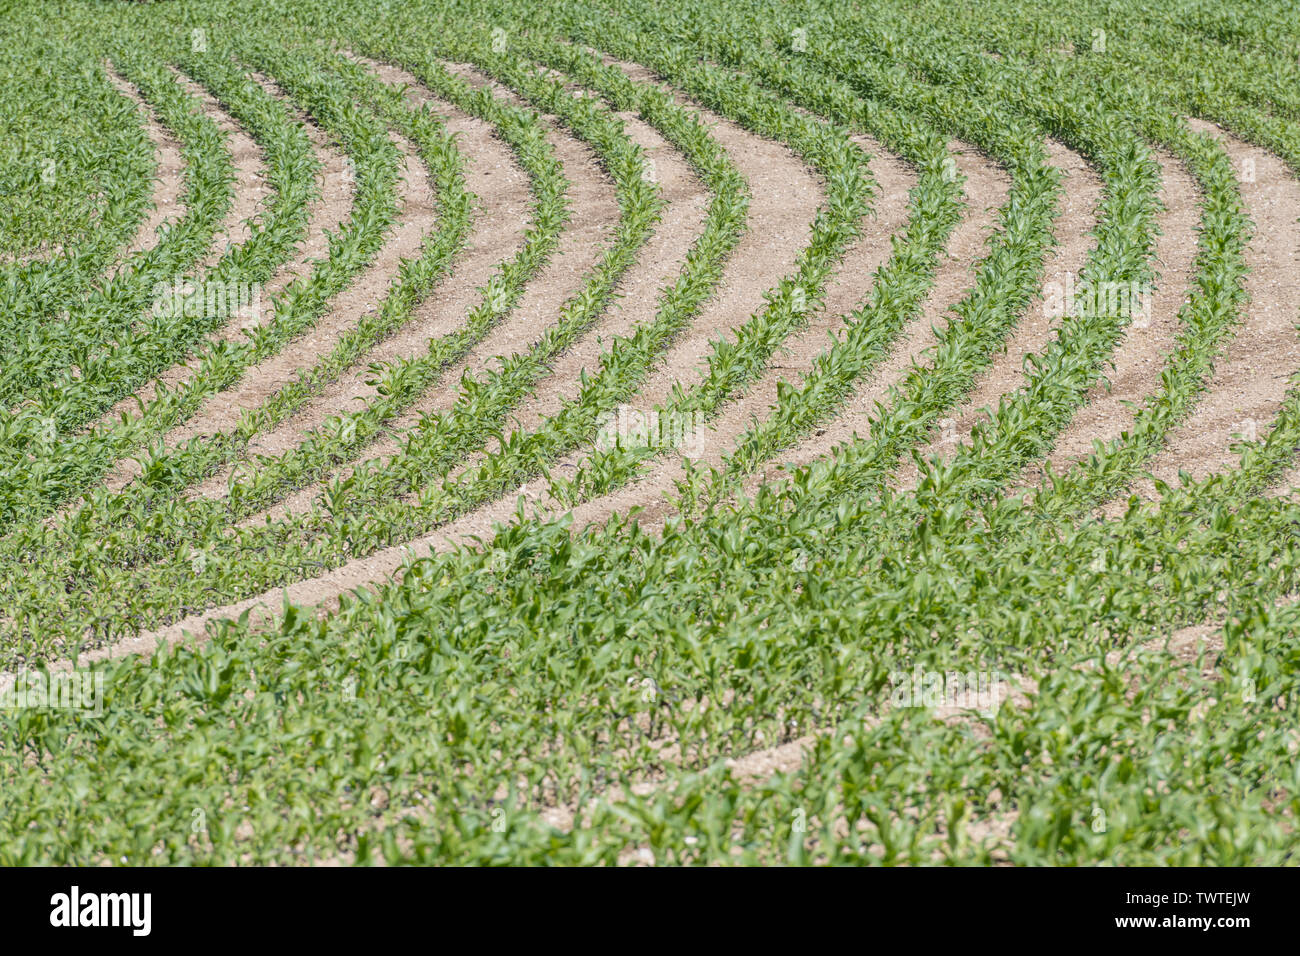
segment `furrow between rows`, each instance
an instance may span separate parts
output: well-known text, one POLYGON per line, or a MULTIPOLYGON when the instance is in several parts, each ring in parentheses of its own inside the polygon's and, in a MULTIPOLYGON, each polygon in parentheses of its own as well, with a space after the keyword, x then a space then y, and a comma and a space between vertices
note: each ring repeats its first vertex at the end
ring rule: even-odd
MULTIPOLYGON (((458 147, 467 160, 466 186, 478 199, 478 211, 466 246, 445 283, 415 309, 408 325, 398 334, 382 342, 355 365, 352 373, 339 379, 282 424, 250 441, 244 457, 246 463, 259 455, 281 455, 330 416, 348 412, 373 399, 376 387, 366 384, 367 366, 419 355, 430 339, 446 335, 459 328, 500 262, 520 251, 528 218, 529 187, 527 177, 507 147, 488 124, 431 95, 414 76, 392 65, 372 64, 376 74, 386 83, 408 86, 407 96, 415 106, 428 106, 457 138, 458 147)), ((260 521, 296 510, 296 505, 308 503, 320 490, 315 483, 264 513, 246 520, 260 521)), ((232 477, 229 469, 204 481, 193 489, 189 497, 216 499, 223 495, 232 477)), ((418 422, 420 411, 414 410, 391 424, 392 431, 402 431, 418 422)), ((466 365, 443 373, 443 381, 454 387, 466 365)), ((590 203, 582 211, 593 215, 592 188, 582 185, 577 188, 590 203)), ((371 455, 392 443, 383 439, 372 448, 371 455)), ((553 145, 564 137, 552 134, 553 145)))
MULTIPOLYGON (((1060 213, 1054 226, 1058 242, 1046 266, 1042 300, 1029 306, 1004 348, 981 377, 963 405, 938 423, 940 434, 920 452, 923 458, 950 458, 966 442, 975 426, 988 417, 988 409, 995 408, 1000 397, 1019 390, 1026 383, 1026 364, 1031 356, 1042 354, 1055 338, 1059 323, 1048 307, 1054 289, 1064 288, 1066 281, 1077 281, 1082 274, 1093 240, 1103 189, 1102 179, 1079 154, 1055 139, 1047 142, 1048 159, 1063 175, 1060 213)), ((921 474, 910 459, 899 467, 892 483, 900 491, 914 491, 921 474)))
POLYGON ((151 209, 128 246, 122 250, 110 274, 116 274, 127 268, 132 257, 153 248, 159 240, 163 229, 184 217, 185 209, 182 194, 184 185, 183 172, 184 163, 179 142, 159 121, 154 111, 140 96, 133 86, 110 67, 105 68, 111 83, 123 96, 135 103, 141 114, 141 122, 154 147, 156 158, 156 169, 151 209))
MULTIPOLYGON (((1280 408, 1291 378, 1300 368, 1300 342, 1295 329, 1300 317, 1300 222, 1300 183, 1279 156, 1244 141, 1203 120, 1189 119, 1191 129, 1218 137, 1238 171, 1243 203, 1256 228, 1247 253, 1246 288, 1250 301, 1243 323, 1216 361, 1213 376, 1190 416, 1167 436, 1166 448, 1150 462, 1148 470, 1153 479, 1175 485, 1184 470, 1196 481, 1231 468, 1238 462, 1232 447, 1236 442, 1263 439, 1280 408)), ((1157 497, 1155 483, 1149 478, 1137 481, 1129 491, 1146 500, 1157 497)), ((1117 500, 1107 505, 1104 512, 1112 517, 1124 511, 1125 503, 1117 500)))
MULTIPOLYGON (((1012 184, 1008 175, 971 146, 954 141, 949 147, 957 170, 965 180, 963 189, 966 201, 963 218, 952 233, 934 283, 926 297, 920 315, 903 328, 893 352, 856 391, 839 416, 781 456, 782 470, 795 470, 830 454, 836 446, 853 442, 857 436, 867 437, 879 404, 887 403, 891 390, 901 382, 913 366, 922 364, 936 344, 935 330, 946 326, 951 309, 969 292, 987 242, 996 225, 996 215, 1006 202, 1012 184)), ((757 473, 745 482, 745 492, 752 495, 763 482, 779 477, 779 470, 774 468, 757 473)))

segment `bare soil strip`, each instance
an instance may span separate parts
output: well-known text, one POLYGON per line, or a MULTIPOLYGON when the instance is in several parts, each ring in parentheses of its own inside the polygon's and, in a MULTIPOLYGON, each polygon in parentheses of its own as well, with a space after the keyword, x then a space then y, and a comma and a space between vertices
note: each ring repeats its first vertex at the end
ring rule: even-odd
MULTIPOLYGON (((333 348, 340 334, 355 325, 361 316, 371 311, 397 273, 401 259, 418 256, 424 235, 436 227, 436 214, 427 171, 420 161, 412 143, 392 131, 389 135, 402 156, 407 174, 397 182, 398 215, 389 232, 389 240, 348 287, 335 297, 327 314, 291 346, 245 372, 234 388, 208 398, 193 419, 167 433, 166 446, 174 448, 199 435, 217 433, 233 428, 244 411, 258 408, 274 393, 292 381, 301 370, 311 367, 333 348)), ((139 471, 138 462, 121 462, 108 486, 119 489, 139 471)), ((229 334, 241 334, 241 329, 228 329, 229 334)))
MULTIPOLYGON (((1097 224, 1097 213, 1103 192, 1103 181, 1081 156, 1058 141, 1048 140, 1047 145, 1048 159, 1062 173, 1061 213, 1054 224, 1058 243, 1045 267, 1043 296, 1029 306, 1001 353, 981 378, 967 401, 949 417, 940 422, 940 434, 921 452, 924 458, 953 456, 968 439, 975 425, 989 417, 987 408, 996 408, 1000 396, 1017 391, 1026 384, 1025 364, 1030 355, 1040 354, 1048 348, 1058 333, 1060 319, 1048 314, 1047 302, 1048 290, 1053 284, 1063 288, 1069 275, 1078 285, 1093 241, 1092 233, 1097 224)), ((899 467, 894 484, 901 492, 914 490, 921 475, 910 458, 899 467)))
MULTIPOLYGON (((456 368, 444 376, 439 386, 426 395, 394 428, 391 440, 380 451, 380 456, 399 450, 399 435, 417 424, 421 416, 450 408, 460 393, 459 379, 465 371, 489 368, 495 359, 527 352, 557 319, 565 302, 582 291, 591 270, 599 263, 605 246, 613 242, 620 214, 615 184, 590 146, 568 132, 556 116, 540 114, 548 128, 547 135, 563 165, 565 177, 570 181, 570 217, 557 249, 539 275, 527 284, 519 306, 456 368)), ((517 93, 496 83, 489 75, 466 63, 448 63, 447 68, 476 87, 491 89, 495 95, 516 106, 532 109, 517 93)), ((604 321, 597 326, 597 331, 604 329, 604 321)))
MULTIPOLYGON (((779 383, 796 384, 822 352, 828 350, 844 329, 845 316, 861 305, 869 294, 875 274, 892 253, 892 238, 906 227, 910 192, 917 182, 913 169, 887 153, 881 145, 865 135, 856 135, 853 141, 873 158, 869 162, 879 190, 872 217, 868 219, 828 285, 823 307, 811 318, 808 328, 793 336, 777 359, 748 391, 727 404, 705 434, 698 437, 690 451, 698 464, 718 467, 754 419, 766 417, 776 403, 779 383)), ((665 496, 686 473, 686 459, 679 453, 656 461, 648 474, 627 487, 580 505, 574 512, 576 528, 605 518, 610 514, 642 506, 639 522, 652 527, 663 522, 673 511, 665 496)), ((637 397, 647 411, 657 403, 637 397)), ((701 370, 687 367, 683 379, 701 370)), ((543 506, 555 510, 554 502, 543 502, 543 506)))
POLYGON ((182 200, 184 162, 179 143, 167 128, 159 122, 155 112, 130 83, 108 66, 106 71, 110 81, 121 94, 136 104, 146 133, 153 145, 156 157, 156 168, 151 210, 139 226, 131 243, 120 251, 116 264, 110 271, 110 275, 115 275, 127 268, 129 259, 156 246, 161 237, 161 231, 165 225, 171 225, 184 218, 186 207, 182 200))
MULTIPOLYGON (((556 361, 528 404, 517 412, 513 430, 531 431, 560 410, 563 403, 579 394, 581 373, 597 374, 600 357, 611 338, 632 336, 640 326, 652 323, 659 308, 659 291, 677 279, 692 245, 704 231, 709 195, 702 182, 676 148, 634 113, 625 112, 617 114, 624 123, 628 137, 645 151, 647 158, 654 163, 654 175, 668 204, 663 208, 660 219, 636 263, 621 279, 612 302, 601 324, 556 361)), ((719 118, 690 106, 700 122, 711 129, 712 137, 730 151, 729 134, 757 139, 730 123, 725 134, 714 124, 719 118)), ((750 213, 757 225, 759 212, 751 205, 750 213)), ((615 64, 632 74, 630 64, 615 64)), ((750 171, 737 160, 747 179, 750 171)), ((575 90, 575 94, 589 95, 583 90, 575 90)))
POLYGON ((228 248, 246 242, 251 236, 251 226, 259 221, 259 210, 266 204, 271 192, 267 182, 267 170, 260 147, 224 110, 216 99, 203 87, 174 68, 169 68, 180 85, 192 96, 199 100, 204 114, 214 121, 226 137, 235 171, 232 205, 214 239, 210 250, 202 265, 204 269, 212 268, 228 248))
MULTIPOLYGON (((674 384, 686 388, 702 381, 708 366, 701 360, 711 352, 713 339, 731 335, 764 305, 763 293, 784 275, 793 271, 799 254, 811 235, 811 227, 824 191, 819 181, 788 147, 757 136, 664 86, 641 65, 607 59, 606 64, 618 67, 639 83, 654 83, 694 113, 729 154, 750 186, 751 198, 745 232, 730 255, 715 293, 686 331, 673 342, 636 395, 635 406, 646 411, 669 400, 674 384)), ((600 353, 600 341, 588 338, 560 374, 552 375, 517 417, 517 428, 530 431, 559 410, 563 401, 579 393, 579 369, 595 369, 600 353)), ((636 324, 651 321, 658 304, 652 291, 625 308, 617 334, 625 334, 636 324)), ((561 459, 553 467, 560 475, 571 474, 589 452, 581 449, 561 459)), ((653 276, 643 287, 654 291, 667 277, 653 276)), ((870 270, 856 277, 860 283, 869 281, 870 270)), ((511 502, 504 501, 489 509, 494 513, 511 502)), ((824 346, 825 325, 818 335, 824 346)), ((643 134, 656 135, 646 127, 643 134)), ((680 247, 684 258, 685 242, 680 247)))
MULTIPOLYGON (((307 273, 315 263, 328 257, 330 237, 338 231, 351 210, 352 190, 344 154, 334 146, 329 137, 298 108, 288 103, 311 143, 321 168, 315 173, 320 195, 308 208, 308 233, 291 260, 279 268, 261 292, 264 315, 247 320, 256 322, 268 318, 270 298, 282 292, 293 280, 307 273)), ((199 367, 199 359, 192 357, 185 362, 173 367, 138 392, 139 399, 147 403, 156 396, 158 382, 173 390, 192 376, 199 367)), ((109 488, 117 490, 140 471, 138 463, 132 460, 119 463, 105 482, 109 488)), ((211 336, 213 341, 229 341, 244 335, 246 322, 230 322, 211 336)), ((102 421, 113 421, 137 408, 136 397, 120 401, 102 421)), ((272 81, 258 72, 252 76, 277 98, 287 102, 287 95, 272 81)))
POLYGON ((437 219, 427 170, 420 161, 414 145, 404 137, 390 131, 389 136, 402 155, 407 174, 398 183, 398 214, 387 241, 357 279, 335 299, 330 312, 294 345, 246 372, 236 387, 213 399, 194 420, 169 435, 169 443, 181 444, 194 435, 222 431, 235 425, 242 410, 256 408, 277 390, 292 381, 298 371, 308 368, 332 349, 339 335, 356 324, 357 320, 372 309, 396 274, 401 260, 418 256, 424 235, 436 228, 437 219))
POLYGON ((828 285, 823 305, 811 318, 808 327, 785 342, 776 361, 745 396, 727 409, 719 423, 719 430, 733 431, 731 407, 741 412, 746 427, 752 409, 739 409, 743 403, 766 410, 776 404, 778 383, 795 381, 810 369, 817 357, 843 338, 845 331, 844 318, 864 304, 874 283, 874 275, 893 253, 892 239, 907 227, 910 195, 917 184, 917 176, 912 167, 888 153, 880 143, 862 133, 852 136, 855 144, 870 156, 870 168, 878 186, 872 213, 861 225, 861 232, 847 252, 834 277, 828 285))
POLYGON ((308 214, 308 233, 291 260, 279 269, 263 289, 263 301, 268 304, 273 297, 280 294, 295 280, 308 278, 315 264, 328 260, 331 238, 343 228, 352 210, 355 185, 348 158, 325 131, 315 123, 307 113, 293 103, 285 92, 271 79, 260 73, 253 73, 254 78, 288 106, 310 141, 319 167, 315 175, 319 196, 310 203, 308 214))
MULTIPOLYGON (((649 403, 666 400, 673 383, 702 373, 698 358, 716 331, 731 331, 763 305, 763 291, 785 271, 792 270, 804 239, 788 227, 792 221, 811 223, 823 191, 814 177, 786 147, 765 140, 681 97, 677 99, 694 111, 733 158, 752 188, 749 227, 724 269, 719 295, 709 302, 689 331, 669 350, 663 366, 650 377, 653 398, 649 403)), ((655 292, 677 274, 692 240, 702 229, 706 192, 685 163, 652 128, 629 114, 622 114, 630 136, 652 155, 668 205, 645 252, 619 285, 622 307, 560 359, 516 420, 516 428, 533 429, 579 391, 581 371, 595 372, 606 335, 628 335, 640 324, 652 321, 658 305, 655 292), (639 296, 627 295, 631 289, 644 290, 639 296)), ((850 307, 856 292, 868 283, 875 266, 864 260, 843 269, 829 300, 840 316, 840 298, 850 307)), ((272 518, 307 507, 319 489, 312 488, 298 494, 270 512, 272 518)), ((611 61, 639 82, 655 82, 650 74, 638 65, 611 61)), ((822 323, 805 338, 813 344, 811 355, 824 346, 828 324, 822 323)), ((573 469, 586 453, 578 452, 556 464, 561 471, 573 469)), ((494 517, 504 507, 506 518, 512 505, 504 500, 486 510, 494 517)), ((456 390, 446 387, 446 406, 454 400, 456 390)), ((856 248, 875 248, 866 238, 856 248)), ((737 421, 747 421, 748 411, 737 414, 737 421)), ((677 473, 668 466, 662 466, 665 475, 677 473)), ((899 209, 906 208, 906 188, 899 209)), ((663 478, 664 487, 671 487, 671 479, 663 478)), ((265 521, 261 516, 244 523, 265 521)), ((644 390, 637 400, 647 401, 644 390)))
MULTIPOLYGON (((279 268, 261 292, 262 315, 249 317, 243 322, 230 322, 211 336, 213 341, 231 341, 243 335, 247 327, 266 321, 271 317, 270 302, 294 281, 306 277, 317 264, 328 259, 330 239, 342 229, 352 209, 354 185, 347 158, 326 133, 302 110, 290 101, 287 94, 271 79, 255 71, 252 76, 274 96, 283 101, 304 131, 313 148, 319 167, 315 174, 319 194, 308 206, 308 233, 290 260, 279 268)), ((173 390, 193 375, 199 367, 199 359, 193 357, 169 370, 158 380, 173 390)), ((120 461, 106 481, 106 486, 117 491, 141 471, 137 461, 120 461)), ((135 398, 122 401, 111 414, 115 417, 135 407, 135 398)), ((143 401, 150 401, 156 394, 156 383, 151 383, 138 393, 143 401)))
POLYGON ((714 339, 733 338, 736 331, 764 306, 763 293, 782 277, 794 270, 797 257, 810 238, 813 219, 824 192, 820 181, 788 147, 755 135, 664 86, 651 71, 641 65, 608 60, 637 82, 654 85, 672 93, 677 102, 695 112, 736 164, 749 185, 751 196, 747 229, 728 259, 719 287, 697 321, 668 350, 661 365, 649 374, 638 394, 636 405, 647 410, 668 400, 676 383, 684 389, 703 380, 714 339))
MULTIPOLYGON (((751 204, 753 226, 741 242, 752 236, 755 244, 747 254, 733 254, 724 272, 724 294, 712 300, 702 324, 706 330, 702 338, 706 346, 708 332, 740 324, 762 304, 762 291, 777 277, 792 268, 800 246, 783 218, 793 209, 805 215, 803 221, 810 224, 821 192, 814 179, 782 145, 772 144, 705 110, 700 111, 721 143, 727 148, 744 174, 759 173, 773 187, 751 204), (812 194, 793 206, 782 196, 786 185, 803 177, 811 182, 812 194), (764 255, 782 256, 768 261, 768 269, 755 270, 753 258, 764 255), (780 173, 774 183, 765 178, 772 163, 779 163, 780 173)), ((158 640, 173 643, 204 628, 206 622, 253 610, 253 620, 270 620, 278 613, 282 593, 303 606, 336 606, 340 594, 381 581, 399 571, 411 556, 449 548, 449 539, 464 540, 490 531, 496 508, 484 509, 420 540, 354 561, 326 575, 229 606, 186 618, 167 627, 83 655, 85 661, 153 650, 158 640)), ((671 201, 670 182, 683 192, 681 228, 688 230, 692 206, 697 217, 704 202, 701 185, 656 133, 639 123, 628 132, 655 144, 657 172, 671 201)), ((646 264, 647 276, 631 280, 647 293, 629 300, 618 321, 628 329, 653 315, 655 290, 660 283, 651 278, 656 268, 646 264)), ((574 155, 572 146, 559 136, 553 141, 565 162, 567 178, 576 183, 597 184, 574 155)), ((672 248, 682 257, 690 243, 675 232, 665 233, 663 253, 672 248)), ((470 68, 457 66, 457 72, 472 82, 487 84, 488 79, 470 68)), ((571 268, 554 269, 555 259, 543 273, 573 274, 573 289, 580 288, 581 270, 574 276, 571 268)), ((554 289, 558 276, 543 275, 538 284, 554 289)), ((536 301, 535 284, 529 284, 527 305, 536 301)), ((658 280, 664 279, 668 263, 660 262, 658 280)), ((662 255, 650 254, 644 259, 662 259, 662 255)), ((557 305, 564 299, 546 295, 557 305)), ((677 267, 677 257, 669 254, 673 267, 677 267)), ((448 404, 456 392, 450 391, 446 397, 448 404)), ((630 74, 641 70, 629 65, 630 74)))
POLYGON ((1300 500, 1300 466, 1296 466, 1286 470, 1273 486, 1265 492, 1265 497, 1272 498, 1287 498, 1300 500))
MULTIPOLYGON (((900 383, 914 364, 924 362, 927 352, 936 345, 935 330, 946 327, 950 310, 967 295, 974 282, 976 268, 984 252, 988 238, 996 226, 996 213, 1006 203, 1011 185, 1009 176, 970 146, 955 141, 948 146, 963 179, 966 207, 963 217, 950 236, 944 260, 940 264, 919 316, 903 328, 896 349, 860 387, 841 414, 783 456, 784 467, 793 471, 829 454, 835 446, 850 442, 858 435, 868 435, 877 404, 887 401, 890 389, 900 383)), ((757 474, 745 484, 746 492, 752 495, 761 483, 780 476, 780 469, 772 468, 757 474)))
MULTIPOLYGON (((763 305, 763 292, 782 275, 793 270, 798 254, 806 243, 819 200, 824 196, 820 183, 788 147, 764 139, 670 90, 639 64, 607 60, 637 82, 655 83, 696 114, 732 158, 749 184, 752 196, 747 228, 725 266, 719 289, 689 329, 671 346, 636 398, 647 409, 668 399, 675 384, 688 385, 700 381, 708 367, 700 363, 718 333, 731 334, 763 305), (806 231, 792 228, 792 223, 807 223, 806 231)), ((694 227, 676 221, 684 212, 668 207, 650 245, 663 247, 662 253, 650 249, 619 285, 625 302, 612 321, 601 322, 598 335, 589 334, 559 361, 516 418, 515 428, 531 431, 579 392, 581 370, 596 371, 605 335, 627 335, 642 323, 652 321, 658 305, 655 291, 677 274, 694 234, 702 229, 703 190, 683 162, 674 159, 680 168, 675 172, 670 162, 664 162, 662 173, 694 184, 694 227), (634 299, 626 294, 628 289, 646 290, 634 299)), ((657 164, 673 155, 669 146, 650 126, 627 114, 628 134, 642 146, 650 145, 657 164)), ((865 287, 874 268, 861 263, 841 271, 839 295, 852 303, 853 289, 865 287), (858 283, 842 281, 847 273, 858 283)), ((485 508, 484 534, 499 516, 509 517, 513 498, 485 508)), ((562 459, 554 466, 560 475, 574 470, 587 453, 582 450, 562 459)), ((275 515, 310 504, 311 494, 299 494, 275 515)), ((663 487, 668 488, 681 466, 661 465, 663 487)), ((827 323, 812 333, 817 350, 825 346, 827 323)), ((737 412, 738 420, 747 421, 749 412, 737 412)))
MULTIPOLYGON (((177 82, 199 101, 203 114, 215 123, 225 136, 235 174, 232 205, 214 238, 212 248, 201 264, 201 269, 211 269, 226 247, 234 242, 245 242, 250 234, 249 225, 256 220, 259 209, 268 199, 270 191, 266 183, 267 171, 260 148, 205 88, 173 69, 177 82)), ((151 382, 131 396, 123 399, 97 421, 97 425, 110 424, 135 411, 139 401, 149 402, 157 395, 156 383, 151 382)), ((105 483, 111 488, 120 488, 128 478, 139 471, 138 462, 120 462, 105 483)), ((174 387, 191 369, 186 364, 172 368, 159 380, 174 387)))
MULTIPOLYGON (((466 186, 476 197, 474 221, 465 247, 458 256, 452 271, 435 292, 418 305, 403 330, 383 342, 357 362, 351 373, 342 377, 277 428, 256 437, 243 457, 246 463, 258 455, 277 455, 292 449, 306 434, 330 417, 355 410, 374 398, 377 390, 366 383, 368 365, 423 355, 430 340, 456 331, 480 298, 480 292, 501 262, 517 253, 523 244, 523 231, 529 220, 530 182, 507 145, 496 136, 492 126, 433 96, 412 74, 388 65, 366 62, 384 82, 408 85, 407 97, 417 106, 427 105, 458 138, 458 146, 465 160, 466 186)), ((192 490, 191 497, 219 498, 225 493, 231 475, 227 472, 214 476, 192 490)), ((581 210, 603 219, 609 213, 602 207, 581 210)), ((443 381, 459 380, 460 368, 444 373, 443 381)), ((314 485, 291 500, 306 495, 308 503, 319 487, 314 485)))
MULTIPOLYGON (((466 371, 488 369, 497 358, 527 351, 557 319, 565 302, 582 290, 589 272, 597 265, 607 244, 612 241, 620 214, 614 183, 599 163, 593 149, 567 131, 554 116, 543 115, 547 136, 569 182, 570 222, 576 225, 561 232, 558 245, 543 269, 526 284, 520 304, 474 348, 466 358, 448 371, 413 407, 390 425, 388 436, 375 443, 368 452, 367 459, 386 459, 400 451, 402 437, 416 427, 424 415, 450 409, 460 393, 460 379, 466 371)), ((448 63, 447 68, 476 87, 490 89, 494 95, 514 105, 527 106, 521 98, 470 65, 448 63)), ((307 509, 320 490, 319 483, 303 489, 263 514, 247 519, 243 524, 260 523, 307 509)), ((477 289, 486 278, 466 287, 464 305, 454 316, 457 323, 477 298, 477 289)), ((210 496, 218 496, 226 485, 209 482, 202 489, 210 496)), ((351 474, 353 464, 340 469, 339 475, 351 474)))
MULTIPOLYGON (((1256 226, 1247 254, 1250 270, 1245 283, 1250 299, 1245 321, 1218 360, 1208 388, 1187 420, 1170 432, 1166 448, 1152 461, 1149 471, 1154 477, 1177 486, 1179 471, 1186 470, 1195 481, 1234 467, 1239 459, 1229 446, 1242 439, 1264 438, 1280 407, 1291 375, 1300 367, 1300 342, 1296 330, 1300 304, 1300 183, 1279 158, 1203 121, 1191 119, 1190 128, 1219 138, 1238 172, 1245 209, 1256 226)), ((1145 500, 1157 497, 1154 482, 1144 478, 1129 490, 1145 500)), ((1126 502, 1117 500, 1106 505, 1107 515, 1122 514, 1126 502)))
MULTIPOLYGON (((1179 312, 1188 301, 1194 274, 1199 218, 1200 191, 1182 161, 1165 152, 1155 153, 1162 172, 1161 201, 1164 208, 1158 218, 1158 234, 1154 253, 1160 268, 1151 298, 1151 313, 1130 323, 1115 353, 1113 371, 1109 376, 1109 390, 1103 383, 1095 386, 1069 426, 1060 435, 1047 462, 1057 475, 1090 455, 1095 441, 1108 442, 1120 436, 1134 424, 1138 403, 1157 391, 1167 356, 1176 350, 1176 337, 1181 328, 1179 312)), ((1037 484, 1044 476, 1040 468, 1034 467, 1022 478, 1020 485, 1037 484)))
MULTIPOLYGON (((248 609, 252 621, 265 625, 277 618, 284 600, 324 612, 336 607, 340 596, 357 588, 370 586, 398 574, 412 558, 450 549, 455 544, 472 544, 475 539, 490 536, 494 522, 509 520, 515 508, 514 497, 502 499, 420 539, 352 562, 317 578, 291 585, 232 605, 185 618, 171 625, 92 652, 82 658, 86 661, 152 651, 159 641, 169 645, 191 637, 198 640, 207 622, 240 615, 248 609)), ((900 230, 906 220, 907 192, 913 173, 904 165, 878 151, 871 165, 882 188, 878 223, 868 227, 828 292, 827 301, 849 309, 866 294, 862 282, 863 267, 867 276, 890 254, 890 234, 884 230, 887 223, 900 230)), ((627 507, 655 502, 669 489, 680 465, 670 462, 658 468, 656 475, 614 494, 594 500, 576 510, 574 526, 578 528, 627 507)), ((753 288, 765 278, 749 279, 747 257, 733 256, 727 267, 734 296, 742 279, 730 270, 743 268, 749 294, 761 305, 761 288, 753 288)), ((756 148, 744 143, 726 144, 744 173, 748 174, 746 154, 752 155, 756 148)), ((788 251, 787 272, 798 253, 798 248, 788 251)), ((743 428, 748 422, 748 412, 734 419, 743 428)), ((717 300, 708 308, 711 316, 717 308, 717 300)), ((730 314, 725 312, 715 321, 726 321, 730 314)), ((826 328, 819 330, 825 347, 826 328)))

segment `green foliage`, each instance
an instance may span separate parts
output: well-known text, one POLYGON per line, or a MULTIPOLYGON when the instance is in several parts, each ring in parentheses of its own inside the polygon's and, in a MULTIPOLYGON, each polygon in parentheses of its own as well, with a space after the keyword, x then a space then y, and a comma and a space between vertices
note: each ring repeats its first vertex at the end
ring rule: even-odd
POLYGON ((597 443, 602 416, 635 399, 650 375, 717 292, 746 227, 752 190, 700 107, 791 148, 825 190, 805 247, 731 339, 711 342, 697 384, 675 388, 659 413, 718 420, 824 306, 828 285, 881 197, 855 133, 868 132, 917 171, 905 228, 828 345, 737 438, 717 471, 688 468, 675 493, 679 517, 651 535, 625 514, 586 529, 520 509, 477 546, 411 557, 401 575, 319 614, 287 605, 269 624, 253 614, 212 623, 203 642, 90 665, 75 673, 104 689, 97 711, 37 705, 0 709, 0 863, 254 863, 691 864, 1289 864, 1297 853, 1300 503, 1265 493, 1293 463, 1300 440, 1300 388, 1225 474, 1159 489, 1159 500, 1104 521, 1092 509, 1125 494, 1209 386, 1215 363, 1245 314, 1252 225, 1229 156, 1182 117, 1211 118, 1300 170, 1300 18, 1237 3, 952 3, 721 2, 466 0, 455 5, 344 0, 191 0, 118 9, 72 2, 61 25, 22 4, 0 34, 33 39, 0 47, 0 615, 0 691, 95 648, 338 569, 540 486, 565 510, 600 503, 682 449, 597 443), (1158 147, 1184 161, 1201 194, 1197 257, 1174 348, 1125 433, 1061 476, 1025 491, 1016 486, 1099 387, 1132 315, 1072 313, 964 446, 943 460, 920 459, 939 422, 967 399, 1041 289, 1064 200, 1046 138, 1082 154, 1105 187, 1082 281, 1144 283, 1157 277, 1158 147), (433 113, 377 77, 370 60, 402 66, 434 97, 489 124, 529 179, 524 243, 501 261, 460 324, 399 361, 372 365, 370 350, 409 324, 457 265, 481 208, 466 188, 463 146, 433 113), (946 160, 953 137, 975 145, 1012 183, 962 299, 853 442, 745 498, 744 483, 844 411, 920 313, 965 200, 946 160), (400 134, 428 170, 439 222, 369 310, 231 426, 173 446, 167 436, 271 358, 297 347, 385 244, 397 215, 400 134), (393 427, 525 301, 571 228, 573 189, 547 130, 554 124, 585 145, 615 186, 619 218, 571 297, 515 352, 456 381, 454 400, 404 433, 393 427), (626 289, 667 201, 627 128, 628 113, 653 126, 708 191, 702 227, 647 322, 600 344, 599 357, 535 424, 517 422, 562 355, 598 332, 626 289), (149 297, 164 278, 263 282, 291 260, 308 227, 318 165, 298 110, 344 150, 357 172, 349 220, 271 304, 271 321, 240 338, 211 316, 152 315, 149 297), (182 146, 185 213, 151 248, 112 268, 147 211, 152 162, 138 111, 107 82, 110 62, 182 146), (209 248, 238 186, 225 140, 171 71, 202 85, 259 145, 272 188, 247 241, 209 248), (273 454, 252 456, 249 444, 358 372, 375 393, 273 454), (956 703, 919 694, 920 676, 974 678, 986 696, 956 703), (181 364, 193 374, 114 422, 103 413, 181 364), (98 486, 115 463, 136 455, 142 473, 122 490, 98 486), (898 465, 913 458, 921 474, 914 494, 890 490, 898 465), (229 467, 237 477, 212 498, 194 487, 229 467), (267 510, 308 487, 311 504, 277 516, 267 510), (492 79, 481 90, 449 68, 468 63, 492 79), (649 68, 656 82, 634 79, 614 59, 649 68))

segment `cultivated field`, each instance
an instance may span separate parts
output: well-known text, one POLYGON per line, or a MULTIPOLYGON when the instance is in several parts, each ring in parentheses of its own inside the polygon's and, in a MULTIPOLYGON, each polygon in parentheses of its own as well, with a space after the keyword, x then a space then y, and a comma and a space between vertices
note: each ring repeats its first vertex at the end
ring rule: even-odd
POLYGON ((1293 862, 1300 838, 1300 143, 1300 8, 1295 3, 951 0, 609 0, 0 3, 0 863, 1241 864, 1293 862))

